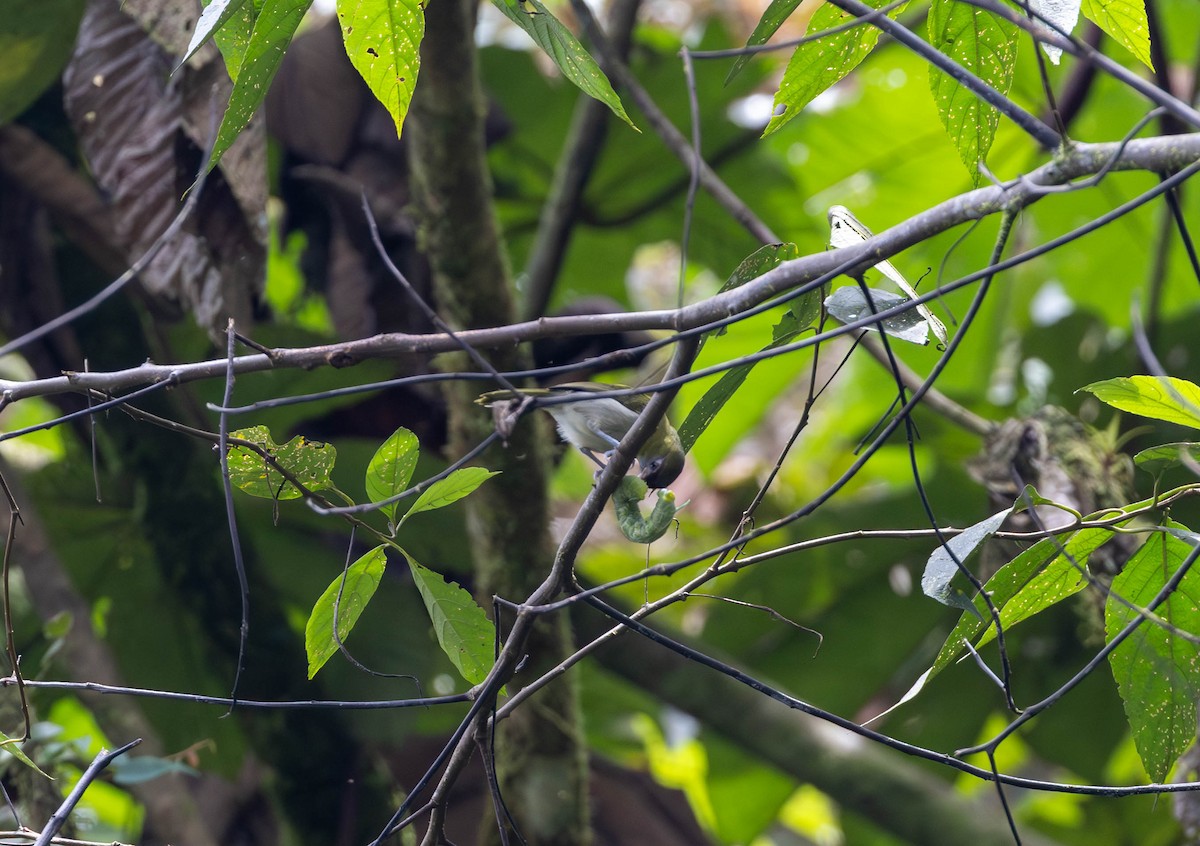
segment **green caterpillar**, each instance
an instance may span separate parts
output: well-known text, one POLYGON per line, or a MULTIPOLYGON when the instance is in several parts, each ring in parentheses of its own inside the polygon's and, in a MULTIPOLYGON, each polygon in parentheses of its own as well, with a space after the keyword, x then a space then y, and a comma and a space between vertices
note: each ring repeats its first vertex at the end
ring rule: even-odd
POLYGON ((648 489, 646 482, 635 476, 625 476, 613 496, 613 501, 619 527, 624 535, 630 540, 636 543, 650 543, 660 538, 667 531, 677 512, 674 492, 667 490, 658 490, 658 499, 648 519, 641 512, 639 504, 646 494, 648 489))

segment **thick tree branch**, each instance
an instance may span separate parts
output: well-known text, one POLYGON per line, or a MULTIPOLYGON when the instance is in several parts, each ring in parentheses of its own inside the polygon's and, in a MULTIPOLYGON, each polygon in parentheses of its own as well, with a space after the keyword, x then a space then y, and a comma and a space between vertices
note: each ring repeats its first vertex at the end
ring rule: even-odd
MULTIPOLYGON (((1092 144, 1078 144, 1050 162, 1005 185, 989 185, 949 199, 855 246, 807 255, 784 264, 737 289, 679 309, 629 313, 546 318, 490 328, 460 331, 458 337, 477 348, 500 348, 549 337, 649 329, 692 330, 736 316, 777 295, 811 282, 843 266, 848 275, 865 271, 877 263, 950 228, 1009 209, 1020 209, 1032 205, 1050 189, 1100 172, 1140 170, 1172 174, 1200 161, 1200 132, 1184 135, 1092 144)), ((458 343, 447 335, 389 333, 351 342, 302 348, 280 349, 235 358, 233 368, 237 375, 283 368, 348 367, 366 360, 393 357, 406 353, 433 354, 458 350, 458 343)), ((182 382, 225 377, 225 358, 193 363, 162 365, 150 363, 118 371, 71 372, 59 377, 37 380, 0 380, 0 396, 5 402, 90 389, 114 393, 171 379, 182 382)))

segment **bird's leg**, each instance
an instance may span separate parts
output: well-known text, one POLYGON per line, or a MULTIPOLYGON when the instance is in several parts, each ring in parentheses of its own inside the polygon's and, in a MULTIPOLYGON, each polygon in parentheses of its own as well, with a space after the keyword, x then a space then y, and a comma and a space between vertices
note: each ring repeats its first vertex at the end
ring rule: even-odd
POLYGON ((594 422, 589 420, 586 425, 590 431, 602 440, 610 444, 611 448, 603 453, 606 460, 610 459, 619 445, 619 441, 600 429, 598 425, 594 422))
POLYGON ((593 450, 582 447, 578 447, 579 451, 588 458, 598 465, 598 469, 594 472, 593 481, 593 485, 595 486, 601 473, 603 472, 605 465, 597 456, 593 450))
POLYGON ((582 447, 578 447, 579 451, 588 458, 598 465, 598 467, 602 470, 605 465, 596 455, 596 453, 590 449, 582 447))

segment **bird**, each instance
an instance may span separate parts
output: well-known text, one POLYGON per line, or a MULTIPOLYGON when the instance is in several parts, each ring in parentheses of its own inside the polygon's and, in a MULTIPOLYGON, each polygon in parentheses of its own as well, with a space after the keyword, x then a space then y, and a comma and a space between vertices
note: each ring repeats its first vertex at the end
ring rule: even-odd
MULTIPOLYGON (((619 397, 606 397, 542 406, 554 419, 561 437, 601 466, 596 452, 609 458, 649 401, 649 394, 633 394, 619 397)), ((638 454, 639 476, 651 490, 665 488, 679 476, 684 466, 685 456, 678 433, 664 415, 638 454)), ((626 390, 626 386, 594 382, 571 382, 544 388, 524 388, 518 390, 520 398, 508 389, 484 393, 475 401, 480 405, 506 411, 523 398, 586 396, 591 393, 626 390)))

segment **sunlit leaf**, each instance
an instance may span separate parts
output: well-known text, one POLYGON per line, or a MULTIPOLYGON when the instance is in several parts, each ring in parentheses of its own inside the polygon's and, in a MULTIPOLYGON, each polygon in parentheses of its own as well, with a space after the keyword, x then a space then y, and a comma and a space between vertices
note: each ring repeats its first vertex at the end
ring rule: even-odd
POLYGON ((1153 71, 1153 66, 1150 53, 1150 43, 1148 23, 1145 9, 1144 0, 1083 0, 1082 5, 1083 14, 1133 54, 1139 60, 1153 71))
MULTIPOLYGON (((1196 738, 1196 704, 1200 697, 1200 646, 1151 621, 1145 621, 1108 656, 1133 736, 1145 769, 1154 781, 1163 781, 1180 755, 1196 738)), ((1153 534, 1114 579, 1106 609, 1106 629, 1109 640, 1137 617, 1138 611, 1117 600, 1117 595, 1135 606, 1145 607, 1177 571, 1192 550, 1188 544, 1166 533, 1153 534)), ((1154 610, 1163 621, 1185 632, 1200 635, 1200 572, 1189 570, 1173 593, 1154 610)))
POLYGON ((1200 387, 1189 381, 1173 377, 1138 376, 1120 377, 1093 383, 1079 389, 1091 393, 1103 402, 1121 410, 1151 418, 1200 429, 1200 387))
POLYGON ((372 92, 387 109, 393 120, 399 135, 413 95, 420 64, 420 45, 424 32, 424 3, 419 0, 338 0, 337 14, 348 56, 372 92))
POLYGON ((381 545, 362 556, 336 577, 315 603, 305 629, 305 644, 308 661, 308 676, 310 680, 338 649, 338 641, 344 643, 381 581, 386 565, 385 547, 381 545), (333 636, 336 605, 337 637, 333 636))
MULTIPOLYGON (((365 487, 368 498, 373 502, 378 502, 392 497, 406 490, 419 459, 419 444, 415 434, 401 426, 375 452, 366 470, 365 487)), ((390 521, 394 519, 397 504, 393 503, 380 508, 390 521)))

